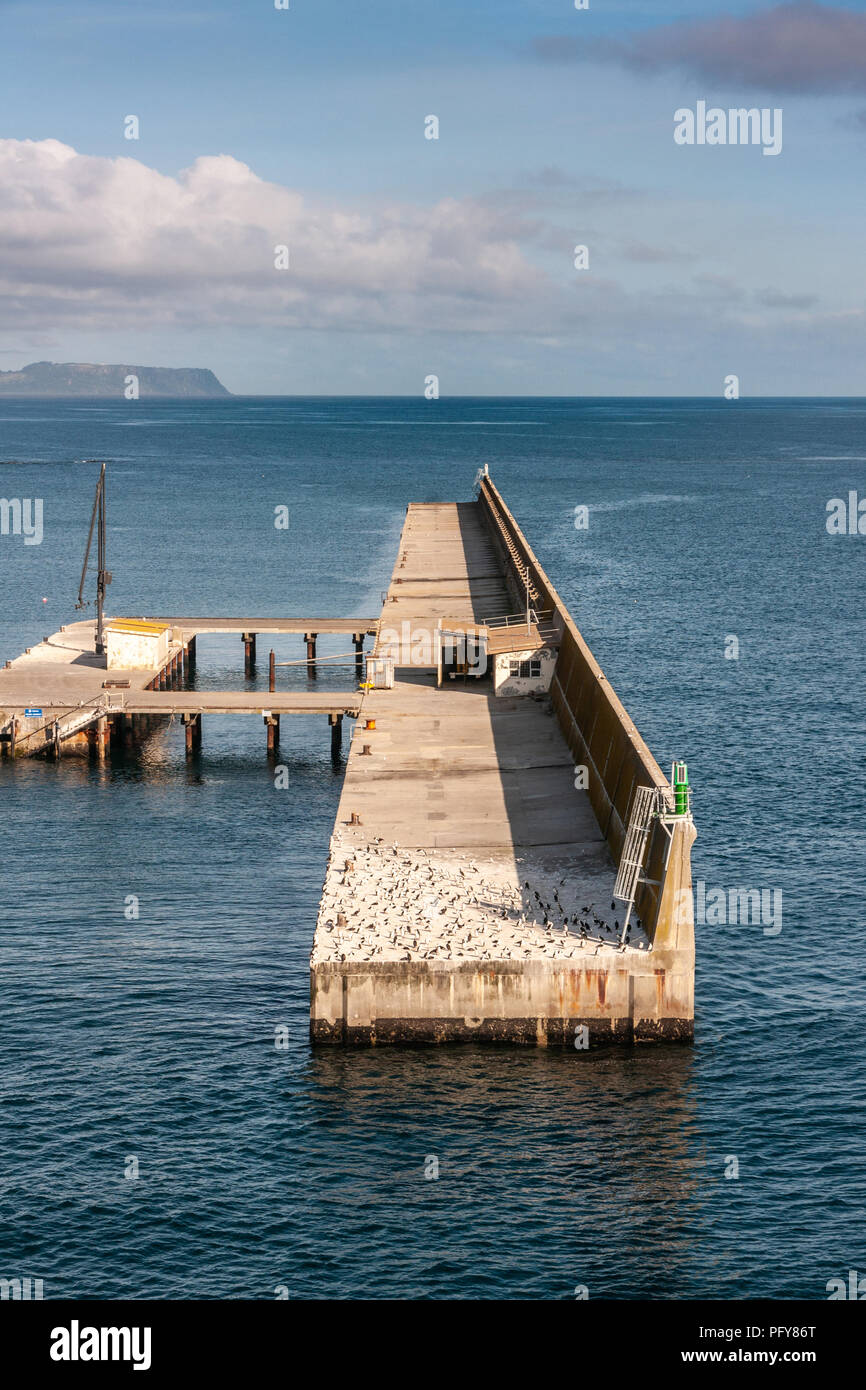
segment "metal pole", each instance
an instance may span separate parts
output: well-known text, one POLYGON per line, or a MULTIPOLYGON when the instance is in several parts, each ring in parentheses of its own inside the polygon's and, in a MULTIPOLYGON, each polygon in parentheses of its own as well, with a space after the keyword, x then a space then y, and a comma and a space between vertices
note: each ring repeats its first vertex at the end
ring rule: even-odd
POLYGON ((105 492, 105 466, 103 462, 98 487, 99 506, 98 515, 98 560, 97 583, 97 624, 95 649, 97 654, 105 654, 104 629, 104 602, 106 583, 106 515, 105 492))

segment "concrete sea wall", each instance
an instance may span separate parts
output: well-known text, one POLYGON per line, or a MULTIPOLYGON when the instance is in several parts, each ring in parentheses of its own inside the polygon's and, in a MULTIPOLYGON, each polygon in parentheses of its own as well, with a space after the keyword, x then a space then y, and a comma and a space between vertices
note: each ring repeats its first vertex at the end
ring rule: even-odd
MULTIPOLYGON (((604 674, 492 480, 485 476, 480 483, 478 503, 503 564, 518 611, 524 605, 528 573, 531 601, 538 611, 549 611, 562 639, 551 688, 551 699, 562 733, 577 766, 587 767, 589 800, 615 863, 619 864, 634 791, 640 784, 670 790, 670 785, 604 674)), ((690 854, 696 831, 690 823, 674 826, 671 836, 658 821, 652 827, 644 871, 634 907, 657 949, 667 947, 694 954, 690 854)))
POLYGON ((453 963, 381 962, 318 965, 311 974, 311 1035, 313 1042, 371 1044, 399 1041, 425 1043, 466 1041, 572 1047, 581 1026, 590 1042, 690 1041, 693 1033, 691 972, 671 969, 652 952, 636 971, 633 962, 561 964, 538 960, 453 963))

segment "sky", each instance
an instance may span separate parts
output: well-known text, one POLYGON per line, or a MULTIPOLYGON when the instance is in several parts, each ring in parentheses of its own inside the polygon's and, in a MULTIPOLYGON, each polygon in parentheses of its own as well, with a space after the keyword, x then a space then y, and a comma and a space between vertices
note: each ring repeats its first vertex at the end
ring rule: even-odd
POLYGON ((79 0, 0 2, 0 370, 39 360, 210 367, 233 392, 245 394, 421 394, 433 374, 443 395, 720 395, 734 373, 742 395, 861 395, 864 385, 863 213, 866 151, 866 4, 592 0, 579 11, 572 0, 292 0, 281 10, 270 0, 79 0), (776 156, 753 144, 678 144, 675 112, 708 107, 781 110, 782 149, 776 156), (438 140, 424 138, 429 116, 438 118, 438 140), (577 245, 587 247, 586 268, 574 267, 577 245))

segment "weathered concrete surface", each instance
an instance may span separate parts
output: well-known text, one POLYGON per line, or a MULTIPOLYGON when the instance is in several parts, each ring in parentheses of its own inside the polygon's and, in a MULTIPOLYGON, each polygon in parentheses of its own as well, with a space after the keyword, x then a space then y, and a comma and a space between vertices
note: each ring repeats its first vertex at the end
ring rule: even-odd
MULTIPOLYGON (((313 976, 317 1006, 312 1022, 312 1040, 331 1043, 434 1042, 462 1041, 574 1046, 578 1030, 585 1027, 587 1042, 691 1041, 694 1026, 687 1004, 663 966, 639 975, 626 954, 601 966, 552 964, 543 961, 433 964, 393 963, 341 966, 330 963, 316 967, 313 976)), ((648 967, 653 963, 652 953, 645 959, 648 967)))
MULTIPOLYGON (((611 907, 615 867, 589 793, 575 788, 574 763, 548 699, 494 697, 491 683, 446 683, 438 690, 432 668, 399 668, 393 690, 368 693, 348 762, 311 958, 311 1037, 319 1042, 487 1040, 572 1045, 581 1024, 593 1040, 690 1039, 693 1028, 693 947, 690 897, 685 904, 690 839, 676 844, 677 939, 652 940, 655 922, 636 925, 625 950, 616 945, 621 907, 611 907)), ((481 505, 410 505, 379 631, 435 629, 440 618, 476 623, 514 609, 514 602, 481 505)))

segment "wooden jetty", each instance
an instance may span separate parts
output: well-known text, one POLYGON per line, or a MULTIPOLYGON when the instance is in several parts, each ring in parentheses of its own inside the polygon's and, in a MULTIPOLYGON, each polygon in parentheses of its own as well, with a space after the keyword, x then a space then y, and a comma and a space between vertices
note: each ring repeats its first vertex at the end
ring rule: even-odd
POLYGON ((200 748, 202 714, 261 714, 267 729, 267 746, 272 751, 278 743, 281 715, 320 714, 329 717, 332 752, 340 752, 343 716, 357 717, 363 694, 320 691, 275 691, 271 659, 271 691, 221 691, 189 689, 189 678, 195 667, 197 637, 202 634, 239 633, 243 639, 245 675, 255 670, 257 634, 303 634, 308 656, 302 663, 314 678, 316 674, 316 641, 318 634, 343 634, 353 637, 355 669, 361 674, 365 637, 377 631, 377 621, 365 619, 181 618, 142 617, 105 620, 109 651, 96 653, 96 624, 93 620, 69 624, 0 668, 0 749, 7 756, 65 755, 85 752, 104 759, 113 738, 126 746, 151 728, 150 721, 180 715, 186 728, 186 750, 192 754, 200 748), (147 640, 153 636, 153 664, 111 666, 111 637, 117 631, 138 642, 132 649, 148 657, 147 640))

